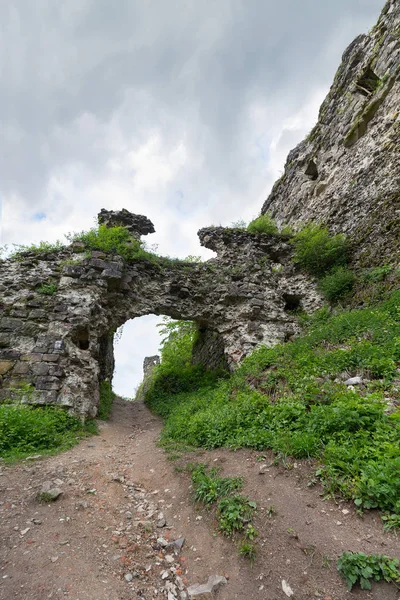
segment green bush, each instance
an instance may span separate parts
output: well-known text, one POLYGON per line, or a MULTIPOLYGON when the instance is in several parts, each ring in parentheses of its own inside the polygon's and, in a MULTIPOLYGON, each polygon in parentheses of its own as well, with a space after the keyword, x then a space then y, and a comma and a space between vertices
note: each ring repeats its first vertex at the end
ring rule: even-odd
POLYGON ((0 456, 6 459, 19 458, 35 452, 44 453, 56 450, 63 450, 75 444, 79 436, 85 435, 89 432, 94 433, 95 429, 92 423, 82 424, 80 420, 61 409, 53 407, 35 407, 28 405, 10 405, 2 404, 0 408, 0 456))
POLYGON ((110 414, 115 395, 112 389, 111 383, 108 381, 102 381, 100 384, 100 398, 98 414, 98 418, 103 420, 107 420, 110 414))
POLYGON ((348 263, 350 250, 349 244, 345 236, 341 234, 331 235, 327 229, 320 225, 314 224, 309 224, 295 235, 293 241, 295 248, 295 254, 294 258, 297 263, 311 274, 320 277, 324 275, 335 267, 344 266, 348 263))
POLYGON ((251 233, 255 233, 278 234, 278 228, 276 224, 272 218, 268 213, 262 215, 251 221, 247 227, 247 230, 251 233))
POLYGON ((367 555, 363 553, 343 552, 340 556, 337 563, 338 571, 342 574, 346 581, 349 592, 355 584, 359 582, 361 589, 371 589, 371 581, 377 581, 384 580, 388 582, 400 582, 399 560, 392 558, 387 557, 389 556, 375 554, 367 555))
POLYGON ((356 276, 353 271, 344 267, 337 267, 330 273, 322 278, 319 282, 319 288, 327 300, 334 302, 343 298, 351 292, 356 280, 356 276))

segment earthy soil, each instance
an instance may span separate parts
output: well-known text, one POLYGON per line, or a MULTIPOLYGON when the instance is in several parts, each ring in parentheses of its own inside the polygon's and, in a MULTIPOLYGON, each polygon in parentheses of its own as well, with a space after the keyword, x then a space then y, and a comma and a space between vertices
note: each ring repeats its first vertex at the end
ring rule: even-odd
POLYGON ((371 592, 355 589, 350 593, 336 569, 336 558, 344 550, 399 556, 399 541, 394 535, 383 533, 379 515, 372 513, 360 518, 352 506, 324 499, 320 485, 313 485, 313 465, 303 462, 274 466, 270 455, 248 451, 219 451, 191 453, 172 461, 156 443, 163 424, 141 404, 117 400, 114 405, 110 421, 100 424, 100 435, 82 441, 74 448, 58 456, 27 460, 0 469, 0 596, 1 600, 66 598, 77 600, 117 600, 185 597, 186 585, 206 582, 210 575, 224 575, 228 581, 217 593, 218 600, 282 600, 287 598, 282 588, 282 579, 289 584, 296 600, 347 600, 354 598, 373 600, 399 600, 400 593, 393 584, 375 583, 371 592), (182 469, 186 461, 200 461, 221 466, 224 475, 244 475, 246 483, 244 492, 258 504, 255 525, 259 531, 257 558, 252 566, 247 559, 239 557, 236 543, 218 534, 213 515, 192 502, 189 476, 182 469), (44 481, 50 481, 62 489, 64 493, 53 503, 39 503, 37 495, 44 481), (164 545, 183 536, 186 542, 179 554, 164 545), (260 465, 266 463, 268 471, 260 475, 260 465))

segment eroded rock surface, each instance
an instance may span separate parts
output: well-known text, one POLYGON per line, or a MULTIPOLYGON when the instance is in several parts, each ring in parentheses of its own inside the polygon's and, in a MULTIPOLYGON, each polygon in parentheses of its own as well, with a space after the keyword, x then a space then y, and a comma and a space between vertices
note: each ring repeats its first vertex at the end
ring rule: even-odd
POLYGON ((354 242, 354 259, 364 267, 400 261, 400 5, 399 0, 388 0, 378 22, 368 35, 360 35, 346 49, 332 86, 320 109, 318 122, 305 140, 289 153, 282 178, 277 182, 263 207, 262 212, 268 211, 280 221, 294 225, 312 220, 327 223, 333 231, 347 233, 354 242))

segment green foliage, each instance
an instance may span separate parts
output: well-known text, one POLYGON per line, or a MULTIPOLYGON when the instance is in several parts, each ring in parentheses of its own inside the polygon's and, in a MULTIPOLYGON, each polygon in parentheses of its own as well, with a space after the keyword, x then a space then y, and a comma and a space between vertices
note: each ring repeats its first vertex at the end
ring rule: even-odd
POLYGON ((256 503, 248 498, 237 493, 243 486, 243 477, 219 477, 220 469, 214 468, 209 469, 205 464, 194 464, 192 468, 191 476, 194 492, 194 499, 208 506, 216 505, 216 512, 221 533, 229 537, 239 533, 244 533, 244 539, 239 548, 240 554, 253 560, 255 556, 255 546, 251 542, 257 537, 258 533, 251 522, 254 513, 257 507, 256 503), (240 548, 250 548, 251 545, 252 551, 248 553, 240 548))
POLYGON ((385 514, 381 517, 384 522, 384 531, 393 531, 396 533, 399 528, 400 530, 400 514, 385 514))
POLYGON ((327 300, 331 302, 335 302, 349 294, 353 288, 356 280, 356 276, 354 272, 344 267, 337 267, 330 272, 329 274, 324 276, 319 282, 319 288, 327 300))
POLYGON ((100 398, 98 414, 98 418, 103 420, 107 420, 110 414, 115 395, 112 389, 111 383, 108 381, 102 381, 100 384, 100 398))
POLYGON ((250 521, 257 506, 256 503, 241 495, 233 495, 235 496, 222 498, 218 503, 217 512, 219 519, 219 523, 220 531, 226 535, 231 536, 236 532, 240 532, 244 530, 247 523, 250 521))
POLYGON ((42 254, 47 254, 57 252, 65 248, 66 244, 58 240, 53 243, 42 241, 38 244, 26 245, 21 245, 13 244, 15 250, 10 254, 9 258, 14 259, 22 259, 25 255, 29 253, 33 253, 39 256, 42 254))
POLYGON ((57 285, 54 283, 50 283, 46 284, 41 284, 37 291, 39 294, 48 295, 52 295, 56 293, 57 289, 57 285))
POLYGON ((400 581, 399 561, 395 558, 389 558, 388 556, 375 554, 367 555, 363 553, 343 552, 338 559, 337 566, 338 570, 345 579, 350 592, 355 584, 359 583, 362 589, 371 589, 371 581, 377 581, 384 580, 388 582, 396 582, 400 581))
POLYGON ((256 557, 256 548, 254 544, 246 540, 243 540, 239 546, 239 555, 244 557, 250 560, 251 563, 253 563, 256 557))
POLYGON ((278 228, 276 224, 272 218, 268 213, 262 215, 251 221, 247 227, 247 230, 251 233, 257 233, 278 234, 278 228))
POLYGON ((175 401, 179 401, 178 394, 183 393, 193 392, 201 386, 212 385, 217 380, 218 374, 207 370, 202 365, 192 365, 192 348, 197 336, 197 329, 194 323, 185 321, 174 321, 165 316, 163 322, 159 324, 160 332, 163 337, 161 344, 161 364, 154 369, 150 384, 145 396, 145 402, 158 414, 164 418, 168 415, 175 401))
POLYGON ((384 265, 382 266, 373 268, 365 269, 362 271, 360 279, 364 283, 373 283, 382 281, 386 279, 388 275, 392 273, 394 269, 389 265, 384 265))
POLYGON ((114 253, 119 255, 129 262, 140 259, 153 260, 156 258, 153 254, 144 250, 141 242, 133 238, 127 229, 121 226, 108 228, 104 225, 100 225, 99 227, 66 236, 71 243, 77 241, 83 242, 88 250, 93 250, 102 251, 106 253, 114 253))
POLYGON ((327 229, 320 225, 312 224, 307 225, 294 236, 295 255, 294 258, 297 263, 311 274, 320 277, 324 275, 335 267, 344 266, 349 262, 349 245, 344 235, 340 234, 336 235, 331 235, 327 229))
POLYGON ((10 405, 2 404, 0 408, 0 456, 5 459, 16 459, 36 452, 47 453, 57 450, 61 451, 74 445, 79 437, 85 435, 89 432, 94 433, 95 429, 92 423, 82 424, 80 420, 61 409, 53 407, 35 407, 28 405, 10 405))
MULTIPOLYGON (((362 508, 377 508, 394 515, 400 515, 400 412, 387 413, 387 399, 399 400, 397 373, 400 361, 400 291, 396 291, 389 299, 379 305, 363 309, 339 311, 334 315, 325 308, 308 319, 307 332, 288 343, 271 348, 261 347, 251 354, 234 373, 224 377, 205 371, 178 358, 179 352, 169 354, 168 359, 157 371, 156 377, 146 395, 146 402, 166 420, 162 436, 163 444, 177 442, 210 449, 220 447, 240 448, 247 447, 262 451, 269 447, 281 457, 292 456, 298 458, 317 457, 321 463, 318 475, 328 491, 354 500, 362 508), (343 383, 348 377, 361 374, 365 384, 351 390, 343 383)), ((191 353, 188 345, 185 350, 187 359, 191 353)), ((168 355, 166 339, 163 351, 168 355)))
POLYGON ((208 471, 206 465, 199 464, 192 472, 191 476, 195 492, 195 500, 206 504, 211 504, 215 502, 221 497, 229 495, 235 491, 239 491, 243 486, 243 477, 238 477, 226 478, 217 476, 221 469, 213 468, 208 471))

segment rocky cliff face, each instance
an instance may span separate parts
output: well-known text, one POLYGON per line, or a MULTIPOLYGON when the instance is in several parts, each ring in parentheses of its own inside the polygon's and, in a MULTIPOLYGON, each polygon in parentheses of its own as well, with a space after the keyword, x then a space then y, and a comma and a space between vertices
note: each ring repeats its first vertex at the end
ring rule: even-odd
MULTIPOLYGON (((231 369, 260 343, 271 345, 290 338, 298 329, 294 309, 299 308, 311 312, 322 303, 313 282, 295 268, 291 259, 293 250, 285 237, 208 227, 199 232, 201 242, 218 253, 218 257, 205 263, 136 259, 128 263, 120 256, 97 251, 87 253, 82 242, 74 243, 69 247, 54 253, 26 253, 16 260, 0 261, 0 399, 17 398, 30 399, 24 394, 25 384, 30 384, 34 390, 31 401, 64 406, 76 413, 95 415, 99 401, 99 382, 112 377, 114 365, 112 347, 113 335, 117 328, 129 319, 148 314, 167 315, 173 318, 196 321, 202 333, 203 343, 196 348, 196 361, 211 366, 225 362, 231 369)), ((99 220, 110 227, 122 223, 136 238, 143 229, 145 233, 154 227, 145 218, 122 211, 120 222, 117 213, 101 212, 99 220)))
POLYGON ((282 178, 277 182, 262 209, 263 214, 268 211, 282 223, 296 224, 312 220, 328 224, 333 231, 347 233, 354 242, 354 259, 362 266, 399 262, 400 258, 400 1, 388 0, 378 22, 369 34, 358 36, 345 51, 331 88, 320 109, 318 122, 306 139, 289 153, 282 178))

